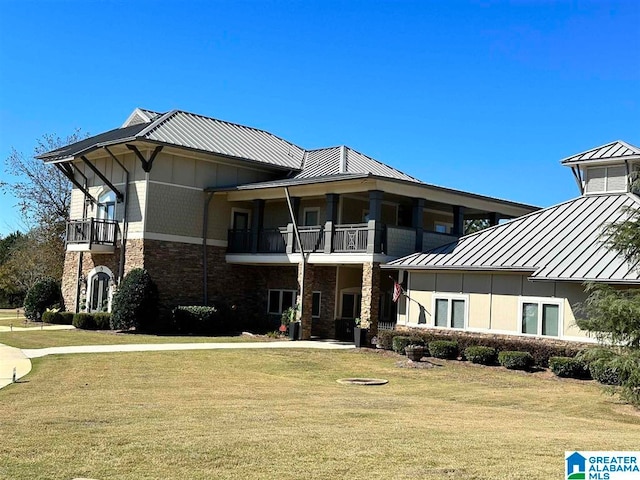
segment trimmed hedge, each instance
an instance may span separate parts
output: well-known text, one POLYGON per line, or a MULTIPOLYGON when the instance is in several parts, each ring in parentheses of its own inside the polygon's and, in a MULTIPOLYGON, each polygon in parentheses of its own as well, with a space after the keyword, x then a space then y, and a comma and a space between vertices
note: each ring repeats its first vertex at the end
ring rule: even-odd
POLYGON ((457 342, 453 341, 445 340, 435 340, 428 344, 430 356, 435 358, 446 359, 456 359, 458 356, 458 346, 457 342))
POLYGON ((70 312, 63 312, 45 311, 42 316, 42 320, 44 323, 64 325, 72 325, 73 321, 74 313, 70 312))
POLYGON ((74 315, 72 325, 79 329, 90 330, 110 330, 110 322, 111 314, 104 312, 98 312, 96 313, 78 313, 74 315))
POLYGON ((557 376, 567 378, 584 379, 588 379, 591 377, 588 366, 586 363, 578 359, 570 357, 551 357, 549 360, 549 369, 557 376))
POLYGON ((529 338, 485 333, 465 332, 426 328, 413 328, 398 330, 387 330, 378 332, 378 344, 379 348, 391 350, 393 345, 393 338, 397 336, 412 336, 421 338, 425 344, 435 340, 450 340, 458 342, 459 351, 464 351, 467 347, 480 345, 493 348, 497 351, 525 351, 530 353, 533 357, 536 365, 547 367, 549 358, 555 356, 561 356, 574 357, 587 345, 574 342, 570 342, 553 339, 529 338))
POLYGON ((501 351, 498 355, 498 360, 501 365, 508 369, 521 370, 527 370, 534 366, 534 358, 529 352, 515 351, 501 351))
POLYGON ((217 308, 212 306, 178 306, 173 311, 173 319, 175 328, 179 333, 188 334, 201 334, 205 335, 218 334, 224 332, 224 323, 217 308))
MULTIPOLYGON (((400 335, 393 338, 392 343, 393 347, 393 351, 401 355, 405 355, 405 348, 409 345, 419 345, 424 346, 424 341, 420 337, 414 336, 406 336, 400 335)), ((429 355, 426 351, 424 355, 429 355)))
POLYGON ((51 278, 45 278, 32 286, 27 293, 24 302, 24 313, 27 318, 32 321, 38 322, 42 321, 42 314, 49 308, 60 308, 63 304, 61 290, 59 282, 51 278))
POLYGON ((469 361, 476 364, 489 365, 495 364, 497 356, 495 348, 477 345, 468 347, 464 351, 464 357, 469 361))

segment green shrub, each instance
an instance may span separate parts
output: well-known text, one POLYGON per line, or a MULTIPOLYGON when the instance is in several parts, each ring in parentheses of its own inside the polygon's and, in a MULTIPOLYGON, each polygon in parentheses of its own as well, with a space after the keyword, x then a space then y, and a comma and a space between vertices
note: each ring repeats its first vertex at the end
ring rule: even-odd
POLYGON ((497 355, 495 349, 491 347, 481 346, 469 346, 464 351, 464 357, 469 361, 476 364, 489 365, 495 364, 497 355))
POLYGON ((394 337, 392 341, 393 345, 393 351, 401 355, 405 355, 405 348, 409 345, 424 345, 424 341, 420 337, 414 336, 404 336, 400 335, 394 337))
POLYGON ((57 281, 51 278, 45 278, 32 286, 27 293, 24 302, 24 311, 25 315, 29 320, 38 322, 42 320, 42 316, 47 308, 61 308, 63 304, 60 285, 57 281))
POLYGON ((111 330, 110 322, 111 314, 106 312, 95 312, 93 316, 96 327, 96 329, 101 330, 111 330))
POLYGON ((95 320, 94 315, 90 313, 78 313, 73 316, 73 320, 72 322, 73 326, 79 329, 90 330, 96 330, 97 326, 95 320))
POLYGON ((433 357, 443 359, 456 359, 458 356, 458 346, 457 342, 453 341, 445 340, 434 340, 428 344, 430 355, 433 357))
POLYGON ((533 356, 529 352, 515 351, 503 351, 498 353, 498 360, 501 365, 509 369, 522 370, 529 370, 534 364, 533 356))
POLYGON ((582 360, 571 357, 563 357, 557 356, 549 358, 549 368, 556 376, 568 378, 585 379, 590 378, 590 375, 588 365, 582 360))
POLYGON ((604 358, 600 358, 589 363, 588 369, 591 377, 600 383, 606 385, 620 385, 621 383, 620 373, 614 364, 613 360, 604 358))
POLYGON ((395 336, 399 336, 399 332, 392 330, 383 330, 378 332, 377 339, 377 347, 386 350, 393 350, 393 340, 395 336))
POLYGON ((114 295, 112 305, 111 328, 115 330, 127 330, 133 327, 137 330, 150 331, 158 319, 158 292, 157 287, 146 270, 140 269, 134 269, 125 276, 114 295))
POLYGON ((47 311, 43 313, 42 320, 44 323, 64 325, 72 325, 73 318, 74 314, 71 312, 61 312, 47 311))
POLYGON ((178 306, 173 311, 173 318, 175 327, 179 333, 188 334, 201 334, 206 335, 219 334, 224 331, 222 319, 217 308, 213 306, 178 306))

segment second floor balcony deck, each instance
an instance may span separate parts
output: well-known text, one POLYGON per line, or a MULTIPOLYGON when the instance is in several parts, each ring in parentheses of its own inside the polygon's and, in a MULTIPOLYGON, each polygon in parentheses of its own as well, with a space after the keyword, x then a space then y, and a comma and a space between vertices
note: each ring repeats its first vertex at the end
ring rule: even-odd
POLYGON ((111 220, 89 218, 87 219, 71 220, 67 223, 66 234, 67 251, 87 251, 99 253, 114 253, 118 229, 118 222, 111 220))
MULTIPOLYGON (((360 253, 365 254, 380 254, 392 257, 399 257, 418 251, 423 251, 456 241, 459 236, 435 232, 422 231, 412 228, 385 225, 378 222, 371 221, 368 223, 337 225, 328 222, 324 225, 298 227, 303 253, 338 254, 360 253)), ((285 227, 266 229, 232 229, 228 231, 227 254, 288 254, 300 252, 293 225, 289 224, 285 227)))

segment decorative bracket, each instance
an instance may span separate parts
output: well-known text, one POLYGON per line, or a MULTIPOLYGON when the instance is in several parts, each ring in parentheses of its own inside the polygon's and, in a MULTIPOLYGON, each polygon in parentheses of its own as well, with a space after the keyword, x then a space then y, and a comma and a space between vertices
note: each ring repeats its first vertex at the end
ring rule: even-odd
POLYGON ((139 150, 135 145, 131 145, 127 144, 126 146, 129 150, 133 151, 141 162, 143 170, 147 173, 151 170, 153 162, 158 154, 162 150, 163 146, 157 146, 152 153, 149 159, 150 160, 146 160, 139 150))

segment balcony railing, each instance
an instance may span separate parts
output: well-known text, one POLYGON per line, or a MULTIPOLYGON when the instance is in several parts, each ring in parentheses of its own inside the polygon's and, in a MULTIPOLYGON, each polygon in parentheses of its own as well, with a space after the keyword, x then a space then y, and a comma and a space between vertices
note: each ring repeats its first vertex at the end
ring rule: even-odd
MULTIPOLYGON (((392 257, 399 257, 419 251, 421 246, 423 251, 456 241, 459 236, 425 231, 422 236, 416 238, 417 232, 414 228, 387 226, 374 222, 344 225, 336 225, 329 222, 321 226, 299 226, 299 233, 304 253, 380 253, 392 257)), ((285 227, 257 231, 249 229, 228 231, 228 253, 291 253, 300 252, 292 224, 285 227)))
POLYGON ((68 245, 88 245, 89 249, 95 245, 111 246, 115 247, 117 237, 118 225, 116 221, 90 218, 79 220, 72 220, 67 223, 66 236, 66 241, 68 245))

